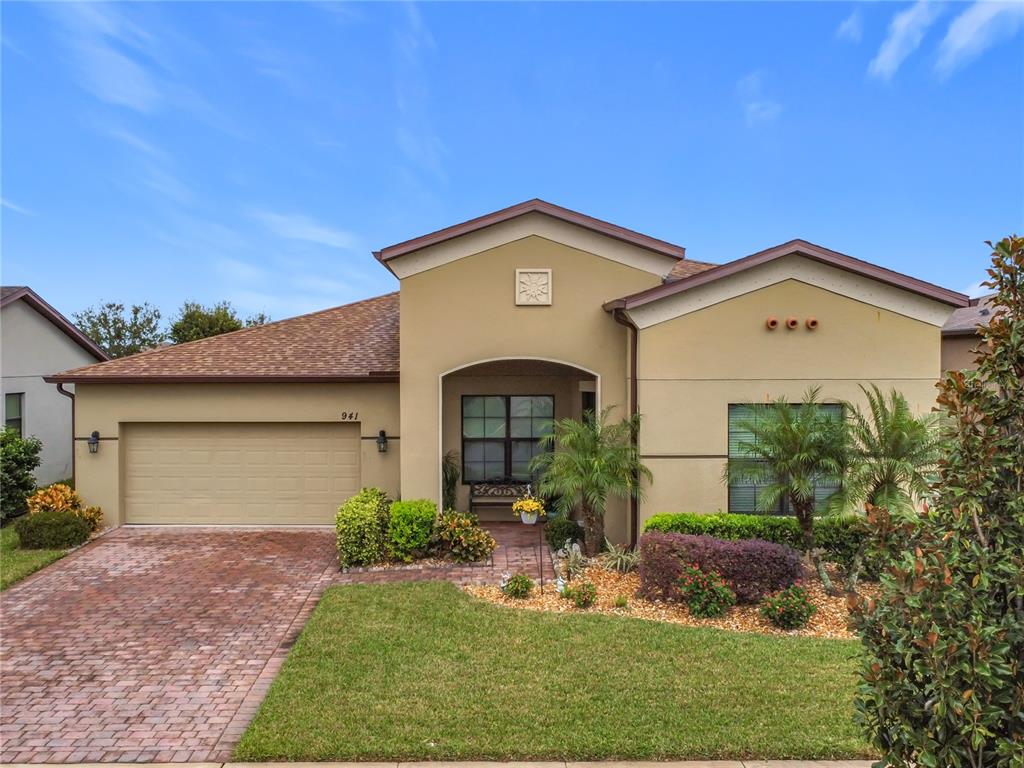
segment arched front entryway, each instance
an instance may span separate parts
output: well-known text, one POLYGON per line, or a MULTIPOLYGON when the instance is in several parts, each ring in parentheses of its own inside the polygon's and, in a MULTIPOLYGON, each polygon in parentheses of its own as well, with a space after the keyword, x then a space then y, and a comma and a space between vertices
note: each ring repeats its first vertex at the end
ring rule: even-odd
MULTIPOLYGON (((451 451, 457 455, 459 470, 456 507, 460 509, 469 509, 470 483, 488 481, 526 481, 530 479, 527 467, 531 456, 539 450, 538 440, 549 432, 552 420, 563 418, 580 418, 585 410, 601 410, 600 374, 567 362, 537 358, 515 357, 472 362, 441 374, 439 385, 439 454, 442 458, 451 451)), ((509 510, 491 508, 478 510, 482 519, 508 519, 509 510)), ((438 474, 439 499, 443 498, 443 478, 438 474)))

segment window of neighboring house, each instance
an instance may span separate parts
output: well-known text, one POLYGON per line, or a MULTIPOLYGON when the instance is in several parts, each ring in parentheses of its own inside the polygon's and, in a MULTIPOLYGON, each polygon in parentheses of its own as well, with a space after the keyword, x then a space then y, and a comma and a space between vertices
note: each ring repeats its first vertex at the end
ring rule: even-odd
POLYGON ((5 426, 16 430, 19 436, 24 436, 23 421, 23 415, 24 393, 5 393, 4 406, 5 426))
MULTIPOLYGON (((747 454, 741 446, 755 442, 753 434, 740 424, 757 418, 757 411, 746 404, 730 404, 728 414, 728 439, 730 459, 742 458, 747 454)), ((745 513, 749 514, 766 513, 758 509, 757 503, 765 484, 730 482, 729 487, 729 511, 733 513, 745 513)), ((823 477, 816 480, 814 488, 815 508, 820 511, 830 496, 840 488, 841 478, 823 477)), ((821 404, 817 407, 833 418, 839 419, 843 417, 842 405, 837 404, 821 404)), ((794 514, 787 499, 783 499, 766 514, 786 515, 794 514)), ((794 403, 793 408, 800 407, 794 403)))
POLYGON ((462 399, 462 483, 506 480, 529 481, 533 480, 528 467, 530 460, 544 449, 540 445, 541 438, 552 433, 554 413, 554 396, 502 395, 464 395, 462 399))

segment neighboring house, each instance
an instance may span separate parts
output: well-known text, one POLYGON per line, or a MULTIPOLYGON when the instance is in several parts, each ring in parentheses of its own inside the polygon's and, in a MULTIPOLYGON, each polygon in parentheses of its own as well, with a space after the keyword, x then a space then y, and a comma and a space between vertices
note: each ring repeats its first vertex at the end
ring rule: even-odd
POLYGON ((552 418, 578 417, 587 409, 614 406, 613 419, 637 410, 644 416, 638 446, 654 477, 645 501, 636 506, 616 501, 606 513, 612 540, 633 541, 644 519, 659 511, 750 510, 757 488, 724 485, 721 471, 738 442, 738 405, 784 396, 798 402, 809 385, 821 384, 825 398, 859 399, 862 381, 901 389, 918 412, 932 408, 940 369, 941 329, 954 309, 969 304, 966 296, 797 239, 721 266, 686 259, 683 247, 535 200, 380 250, 374 256, 400 280, 399 292, 283 321, 63 373, 50 380, 78 385, 78 486, 89 503, 103 505, 111 523, 331 523, 338 503, 361 486, 374 485, 406 498, 441 498, 441 456, 454 449, 462 459, 459 507, 468 507, 468 480, 528 477, 527 466, 552 418), (101 435, 98 453, 90 456, 82 439, 95 430, 101 435))
POLYGON ((980 340, 978 334, 979 328, 987 326, 995 307, 993 301, 995 294, 971 299, 969 306, 955 310, 942 329, 942 371, 957 370, 972 370, 976 368, 976 356, 973 350, 977 348, 980 340))
POLYGON ((0 289, 0 372, 2 376, 3 414, 5 425, 16 430, 23 436, 36 436, 43 442, 41 464, 35 473, 37 484, 46 484, 72 476, 72 431, 73 411, 72 400, 44 381, 44 377, 67 369, 107 360, 108 356, 88 337, 27 286, 5 286, 0 289))

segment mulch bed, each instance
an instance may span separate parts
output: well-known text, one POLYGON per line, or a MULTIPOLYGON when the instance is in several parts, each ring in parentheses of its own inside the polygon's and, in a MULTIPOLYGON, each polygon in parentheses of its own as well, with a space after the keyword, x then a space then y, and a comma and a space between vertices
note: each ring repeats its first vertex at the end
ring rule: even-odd
MULTIPOLYGON (((803 581, 817 610, 806 627, 798 630, 784 630, 777 628, 759 615, 759 605, 734 606, 718 619, 704 619, 691 616, 685 606, 679 604, 645 600, 636 596, 640 580, 636 573, 622 574, 605 570, 598 566, 589 566, 581 579, 591 581, 597 589, 597 601, 588 609, 580 609, 557 593, 555 585, 546 582, 542 592, 538 585, 527 599, 508 598, 497 586, 466 586, 463 590, 476 597, 500 605, 531 610, 565 613, 580 612, 600 613, 659 621, 695 627, 710 627, 734 631, 778 635, 849 639, 857 636, 849 629, 849 614, 846 595, 831 597, 826 594, 818 577, 811 569, 807 569, 803 581), (625 608, 615 607, 615 601, 624 596, 628 602, 625 608)), ((877 592, 877 584, 863 583, 858 586, 858 594, 874 596, 877 592)), ((842 586, 841 577, 830 567, 830 576, 837 585, 842 586)))

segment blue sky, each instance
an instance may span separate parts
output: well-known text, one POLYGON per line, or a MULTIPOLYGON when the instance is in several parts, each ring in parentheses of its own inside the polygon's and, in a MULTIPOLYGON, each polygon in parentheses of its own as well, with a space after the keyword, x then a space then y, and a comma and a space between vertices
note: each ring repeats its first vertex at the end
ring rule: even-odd
POLYGON ((974 3, 381 4, 218 3, 83 4, 4 3, 2 7, 2 281, 30 285, 67 314, 101 300, 154 303, 169 314, 185 300, 231 300, 244 314, 265 311, 278 318, 393 290, 396 282, 369 254, 373 250, 535 196, 686 246, 691 258, 721 263, 797 236, 962 291, 982 279, 987 253, 983 242, 1024 228, 1024 4, 974 3))

